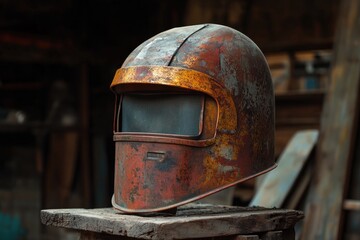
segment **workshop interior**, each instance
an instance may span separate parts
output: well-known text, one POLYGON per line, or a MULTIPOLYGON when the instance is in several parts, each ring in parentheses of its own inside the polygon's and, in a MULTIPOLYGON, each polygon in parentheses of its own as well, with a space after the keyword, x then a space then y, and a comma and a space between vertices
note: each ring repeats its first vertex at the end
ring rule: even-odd
MULTIPOLYGON (((1 0, 0 5, 0 239, 30 240, 45 239, 79 239, 79 232, 46 223, 42 217, 44 209, 88 209, 107 208, 128 214, 158 212, 176 216, 176 209, 187 204, 205 204, 252 208, 261 207, 300 211, 303 216, 294 226, 294 239, 360 239, 360 2, 353 0, 310 0, 297 1, 275 0, 162 0, 136 1, 62 0, 9 1, 1 0)), ((265 238, 266 233, 258 238, 237 238, 242 239, 288 239, 284 238, 265 238)), ((162 239, 148 236, 143 239, 162 239)))

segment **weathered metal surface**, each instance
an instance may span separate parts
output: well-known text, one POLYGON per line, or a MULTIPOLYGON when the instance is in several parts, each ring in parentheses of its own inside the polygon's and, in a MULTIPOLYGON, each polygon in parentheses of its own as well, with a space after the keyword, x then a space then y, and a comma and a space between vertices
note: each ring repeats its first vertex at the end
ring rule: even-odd
POLYGON ((177 28, 161 33, 146 41, 133 51, 115 75, 111 88, 117 96, 117 104, 115 108, 114 139, 116 146, 115 181, 113 206, 123 211, 134 212, 160 211, 199 199, 274 168, 274 97, 270 72, 265 59, 258 47, 246 36, 236 30, 220 25, 207 24, 177 28), (119 117, 121 113, 121 95, 128 92, 198 92, 206 95, 204 106, 202 132, 198 138, 186 138, 172 134, 163 135, 147 133, 121 132, 119 117), (159 161, 149 161, 148 154, 162 156, 159 161))
MULTIPOLYGON (((222 104, 219 108, 219 119, 216 127, 221 131, 234 132, 237 126, 237 110, 230 92, 221 85, 214 79, 203 73, 193 70, 169 66, 168 67, 158 66, 140 66, 138 67, 134 67, 120 68, 116 73, 111 86, 115 91, 122 92, 126 92, 129 87, 129 84, 143 84, 143 86, 139 88, 139 91, 146 91, 149 85, 156 85, 164 87, 174 87, 204 93, 210 96, 217 101, 218 105, 222 104)), ((217 111, 209 113, 209 115, 217 115, 217 111)), ((169 91, 163 88, 163 92, 169 91)))
POLYGON ((281 207, 291 190, 291 189, 309 157, 310 154, 314 148, 318 138, 318 130, 303 130, 305 131, 300 131, 295 134, 279 158, 278 165, 276 169, 265 176, 255 195, 250 203, 250 206, 277 207, 281 207))
POLYGON ((284 231, 284 232, 293 230, 295 224, 303 218, 303 213, 299 211, 279 209, 253 208, 191 204, 179 207, 176 215, 149 214, 141 216, 136 215, 122 214, 110 208, 98 209, 67 209, 45 210, 41 210, 41 222, 46 225, 51 226, 67 228, 73 230, 78 230, 95 233, 101 233, 118 237, 125 236, 140 239, 181 239, 213 237, 219 237, 219 239, 229 239, 225 237, 240 235, 271 235, 266 232, 284 231))

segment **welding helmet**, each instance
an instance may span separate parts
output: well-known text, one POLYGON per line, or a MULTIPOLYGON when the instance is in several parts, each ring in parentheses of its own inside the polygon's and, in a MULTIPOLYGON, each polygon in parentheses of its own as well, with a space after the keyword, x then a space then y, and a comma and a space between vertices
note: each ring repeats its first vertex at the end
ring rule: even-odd
POLYGON ((121 211, 137 213, 167 210, 199 199, 271 170, 275 167, 274 154, 274 95, 270 71, 263 54, 253 41, 238 31, 225 26, 214 24, 206 24, 174 28, 156 35, 140 45, 129 55, 115 75, 110 87, 116 96, 114 124, 115 160, 114 194, 112 200, 113 207, 121 211))

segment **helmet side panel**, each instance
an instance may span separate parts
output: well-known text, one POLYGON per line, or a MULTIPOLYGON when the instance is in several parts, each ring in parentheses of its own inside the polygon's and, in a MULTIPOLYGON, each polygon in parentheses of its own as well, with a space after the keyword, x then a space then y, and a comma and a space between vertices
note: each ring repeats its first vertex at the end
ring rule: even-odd
MULTIPOLYGON (((223 164, 234 167, 233 162, 228 162, 229 159, 237 160, 237 166, 241 176, 245 177, 273 166, 274 162, 274 100, 273 87, 269 68, 266 61, 265 57, 255 43, 243 34, 231 28, 214 24, 210 24, 187 39, 177 52, 170 66, 193 69, 208 74, 219 82, 231 95, 237 107, 238 124, 236 134, 231 134, 218 132, 217 141, 213 155, 223 164), (223 159, 218 156, 226 156, 223 159)), ((225 108, 228 106, 219 106, 219 108, 225 108)))

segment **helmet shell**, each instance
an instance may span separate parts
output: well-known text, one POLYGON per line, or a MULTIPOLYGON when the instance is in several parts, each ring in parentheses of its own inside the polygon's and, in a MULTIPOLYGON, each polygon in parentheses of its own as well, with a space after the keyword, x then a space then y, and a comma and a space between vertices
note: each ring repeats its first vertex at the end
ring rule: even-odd
POLYGON ((114 139, 116 148, 114 194, 112 201, 113 207, 126 212, 140 212, 161 211, 199 199, 273 169, 276 165, 274 159, 274 92, 269 67, 263 54, 253 41, 240 32, 226 26, 214 24, 203 24, 170 29, 151 38, 140 45, 130 54, 116 73, 111 86, 116 95, 116 101, 114 127, 114 139), (173 92, 175 90, 200 93, 211 99, 204 104, 202 126, 206 132, 199 138, 193 139, 175 135, 162 135, 137 132, 135 133, 123 132, 117 127, 120 123, 118 118, 123 94, 130 92, 155 91, 173 92))

